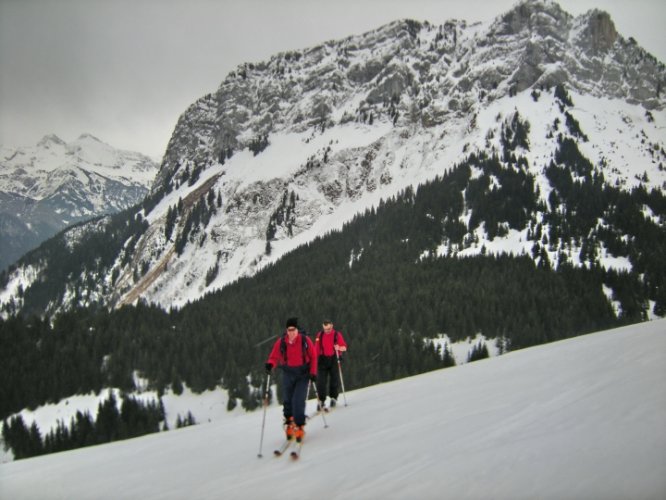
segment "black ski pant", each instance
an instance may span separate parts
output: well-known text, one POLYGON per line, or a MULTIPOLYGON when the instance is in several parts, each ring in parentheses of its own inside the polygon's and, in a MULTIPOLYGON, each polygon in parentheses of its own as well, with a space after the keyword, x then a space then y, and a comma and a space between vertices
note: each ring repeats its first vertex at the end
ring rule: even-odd
POLYGON ((309 365, 304 365, 297 367, 291 367, 282 365, 283 375, 283 394, 284 398, 283 405, 283 413, 285 418, 293 417, 296 425, 300 426, 305 425, 305 411, 307 392, 309 384, 309 365))
POLYGON ((318 361, 317 388, 318 395, 322 402, 325 401, 327 395, 333 399, 337 399, 339 392, 339 373, 337 367, 337 363, 336 356, 319 356, 318 361))

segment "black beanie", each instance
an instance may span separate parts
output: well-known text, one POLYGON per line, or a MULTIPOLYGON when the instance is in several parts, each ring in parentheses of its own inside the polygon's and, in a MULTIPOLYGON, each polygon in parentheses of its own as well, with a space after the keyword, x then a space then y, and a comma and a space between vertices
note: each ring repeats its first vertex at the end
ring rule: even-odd
POLYGON ((291 317, 293 318, 288 318, 286 322, 286 328, 293 327, 299 328, 298 327, 298 319, 295 317, 291 317))

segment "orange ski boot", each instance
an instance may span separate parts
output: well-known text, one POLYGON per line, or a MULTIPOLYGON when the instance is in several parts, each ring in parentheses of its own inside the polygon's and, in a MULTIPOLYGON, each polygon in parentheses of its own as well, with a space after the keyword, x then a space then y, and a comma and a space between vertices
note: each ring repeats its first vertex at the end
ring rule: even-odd
POLYGON ((305 434, 304 427, 303 425, 299 426, 294 426, 295 431, 294 432, 294 436, 296 440, 296 442, 302 442, 304 438, 305 434))
POLYGON ((292 417, 285 418, 284 424, 286 437, 289 440, 293 439, 296 431, 296 427, 293 420, 293 417, 292 417))

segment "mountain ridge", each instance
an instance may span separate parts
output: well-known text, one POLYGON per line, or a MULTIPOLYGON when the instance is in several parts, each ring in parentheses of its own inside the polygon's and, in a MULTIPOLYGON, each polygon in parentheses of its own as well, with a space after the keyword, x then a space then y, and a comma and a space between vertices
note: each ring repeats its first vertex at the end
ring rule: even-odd
POLYGON ((617 33, 608 15, 596 10, 574 18, 553 2, 527 0, 486 25, 455 21, 438 26, 406 20, 393 22, 374 31, 306 49, 278 54, 268 61, 242 64, 224 79, 217 91, 194 102, 179 119, 147 201, 135 215, 155 227, 140 237, 142 252, 129 257, 121 253, 112 268, 81 271, 94 281, 108 283, 112 275, 132 277, 110 292, 99 284, 94 294, 110 307, 138 297, 167 306, 180 306, 244 276, 250 276, 288 251, 326 231, 339 228, 356 213, 448 169, 474 152, 495 151, 502 156, 501 134, 516 112, 529 122, 540 121, 540 135, 530 134, 531 151, 521 145, 514 154, 525 155, 538 182, 544 204, 552 188, 542 174, 557 149, 558 134, 573 137, 593 165, 628 190, 642 183, 649 189, 663 189, 663 143, 664 101, 659 82, 666 80, 664 65, 617 33), (213 185, 199 201, 178 213, 179 201, 208 181, 213 185), (604 107, 623 117, 624 138, 614 132, 612 145, 602 123, 616 119, 604 107), (574 99, 572 106, 553 96, 553 90, 564 83, 574 99), (146 272, 156 279, 144 289, 146 272), (622 158, 628 155, 640 161, 640 167, 622 158), (163 271, 150 273, 157 265, 163 271))

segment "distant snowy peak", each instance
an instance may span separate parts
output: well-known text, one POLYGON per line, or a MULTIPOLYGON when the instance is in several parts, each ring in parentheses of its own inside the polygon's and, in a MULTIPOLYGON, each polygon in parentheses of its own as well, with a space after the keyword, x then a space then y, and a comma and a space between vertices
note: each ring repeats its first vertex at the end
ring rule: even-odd
POLYGON ((116 182, 137 187, 147 187, 153 181, 157 168, 156 163, 147 156, 140 153, 120 150, 112 147, 89 134, 84 134, 74 141, 67 143, 53 133, 42 138, 35 146, 19 148, 0 147, 0 166, 3 170, 0 174, 0 191, 22 195, 35 199, 41 199, 58 187, 52 183, 55 172, 72 172, 77 171, 81 173, 100 176, 116 182))
POLYGON ((148 157, 139 153, 116 149, 89 134, 84 134, 74 141, 68 143, 54 134, 44 136, 35 146, 18 148, 0 147, 0 214, 8 227, 11 220, 12 232, 0 229, 0 238, 11 238, 13 244, 9 247, 1 246, 0 270, 4 268, 39 243, 71 224, 103 214, 115 213, 138 203, 145 197, 157 171, 157 164, 148 157))
POLYGON ((55 134, 46 134, 37 144, 37 146, 48 149, 52 146, 62 146, 62 147, 66 146, 66 142, 61 139, 55 134))

